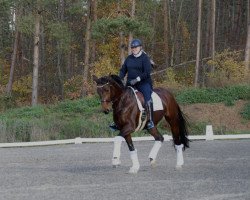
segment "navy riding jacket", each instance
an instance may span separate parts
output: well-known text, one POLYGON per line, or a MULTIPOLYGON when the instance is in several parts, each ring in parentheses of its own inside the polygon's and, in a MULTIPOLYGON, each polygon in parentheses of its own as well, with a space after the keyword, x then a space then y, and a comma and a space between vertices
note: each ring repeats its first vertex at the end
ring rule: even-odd
POLYGON ((130 80, 135 79, 139 76, 141 80, 142 81, 138 82, 138 85, 143 85, 144 83, 148 83, 152 88, 152 82, 150 74, 151 72, 151 65, 150 60, 146 53, 144 52, 142 52, 141 56, 137 57, 136 57, 132 54, 127 57, 120 71, 119 75, 122 80, 125 76, 127 73, 127 82, 129 83, 130 80))

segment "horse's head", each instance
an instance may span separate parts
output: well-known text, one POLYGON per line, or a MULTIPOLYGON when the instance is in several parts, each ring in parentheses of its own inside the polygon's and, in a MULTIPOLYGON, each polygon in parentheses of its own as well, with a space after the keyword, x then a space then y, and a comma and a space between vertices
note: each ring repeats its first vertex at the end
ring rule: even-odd
POLYGON ((119 94, 119 90, 123 87, 121 80, 115 75, 105 76, 98 78, 94 75, 93 76, 93 80, 96 82, 97 86, 97 92, 101 100, 102 111, 106 114, 108 114, 111 109, 111 106, 112 104, 116 99, 119 94))

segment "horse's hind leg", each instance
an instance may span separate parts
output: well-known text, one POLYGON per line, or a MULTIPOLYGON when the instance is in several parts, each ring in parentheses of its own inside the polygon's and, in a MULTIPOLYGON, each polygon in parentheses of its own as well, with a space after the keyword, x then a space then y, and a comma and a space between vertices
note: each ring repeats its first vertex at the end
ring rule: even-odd
POLYGON ((174 120, 170 121, 171 130, 173 138, 173 140, 174 142, 177 155, 176 166, 176 168, 181 168, 184 163, 183 154, 183 149, 184 145, 181 143, 180 138, 180 130, 178 120, 174 120))
POLYGON ((125 136, 124 137, 127 143, 128 147, 130 151, 130 157, 132 161, 132 166, 129 171, 129 173, 137 173, 139 170, 140 166, 138 158, 137 151, 134 147, 131 136, 131 134, 128 134, 125 136))
POLYGON ((157 155, 161 147, 164 140, 164 138, 159 132, 156 127, 153 128, 149 130, 149 131, 151 135, 155 138, 155 142, 150 152, 148 157, 150 161, 151 166, 154 167, 156 163, 156 161, 157 155))

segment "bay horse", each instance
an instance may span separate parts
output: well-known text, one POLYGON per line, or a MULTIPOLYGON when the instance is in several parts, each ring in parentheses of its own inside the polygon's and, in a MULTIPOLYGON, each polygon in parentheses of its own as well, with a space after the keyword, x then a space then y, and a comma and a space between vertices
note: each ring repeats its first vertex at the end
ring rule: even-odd
MULTIPOLYGON (((136 98, 133 90, 129 87, 124 86, 122 80, 116 75, 110 75, 97 78, 94 74, 92 79, 96 82, 97 92, 101 100, 102 111, 106 114, 110 112, 112 104, 113 116, 113 120, 118 127, 120 132, 114 139, 114 146, 112 164, 115 167, 121 164, 120 158, 121 150, 121 144, 124 138, 130 151, 130 155, 132 162, 132 166, 129 171, 131 173, 137 173, 140 167, 137 154, 137 151, 134 147, 131 135, 136 130, 140 120, 141 112, 138 107, 136 98)), ((158 152, 164 140, 164 138, 157 129, 157 125, 163 117, 169 123, 171 130, 174 144, 177 154, 176 168, 181 168, 184 163, 183 155, 183 151, 187 147, 189 147, 188 131, 187 126, 187 122, 181 110, 174 97, 167 89, 161 88, 155 88, 154 91, 159 96, 162 101, 163 106, 163 110, 154 111, 153 116, 155 127, 147 131, 155 138, 155 142, 149 154, 149 159, 152 166, 155 165, 158 152)), ((144 106, 143 95, 139 92, 137 92, 137 96, 144 106)))

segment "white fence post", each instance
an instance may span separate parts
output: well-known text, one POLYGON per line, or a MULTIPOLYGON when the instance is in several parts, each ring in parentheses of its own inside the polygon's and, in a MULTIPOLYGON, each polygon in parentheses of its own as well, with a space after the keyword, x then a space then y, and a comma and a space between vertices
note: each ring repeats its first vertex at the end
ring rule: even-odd
POLYGON ((206 140, 214 140, 214 137, 212 125, 207 125, 206 128, 206 140))
POLYGON ((75 144, 82 144, 82 138, 78 137, 76 137, 75 140, 75 144))

